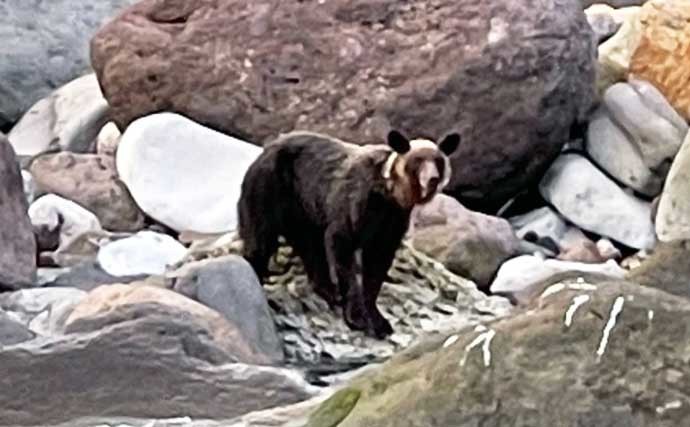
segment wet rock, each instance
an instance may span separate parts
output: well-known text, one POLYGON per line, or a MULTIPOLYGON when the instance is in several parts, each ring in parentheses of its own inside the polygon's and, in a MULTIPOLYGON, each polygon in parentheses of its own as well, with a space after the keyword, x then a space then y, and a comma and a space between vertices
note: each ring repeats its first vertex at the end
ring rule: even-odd
POLYGON ((107 121, 108 109, 108 103, 103 97, 95 74, 89 74, 75 80, 60 88, 47 97, 37 102, 12 129, 9 135, 9 139, 19 156, 32 156, 50 149, 57 149, 80 153, 90 152, 99 131, 107 121))
POLYGON ((60 246, 65 247, 73 240, 83 233, 92 231, 96 232, 102 230, 100 222, 95 215, 76 203, 53 194, 48 194, 37 199, 29 208, 28 212, 37 240, 39 251, 56 251, 60 246), (57 242, 54 241, 57 236, 57 242))
POLYGON ((10 346, 33 339, 35 335, 26 327, 12 318, 6 313, 0 310, 0 349, 6 346, 10 346))
POLYGON ((502 265, 491 285, 491 293, 510 297, 514 301, 525 304, 534 294, 536 289, 547 279, 558 274, 568 272, 597 274, 619 279, 625 277, 625 271, 613 260, 598 264, 548 259, 543 259, 536 256, 526 255, 511 259, 502 265))
POLYGON ((610 87, 604 95, 604 105, 595 115, 589 126, 587 142, 587 150, 595 162, 622 183, 650 197, 658 195, 671 162, 678 151, 688 130, 688 126, 655 88, 645 81, 633 80, 629 83, 617 83, 610 87))
POLYGON ((630 67, 631 74, 650 82, 661 91, 675 108, 686 120, 690 118, 690 92, 686 83, 690 78, 690 61, 688 57, 686 48, 690 41, 690 3, 683 0, 650 0, 642 8, 640 12, 640 20, 642 24, 641 37, 632 57, 630 67))
POLYGON ((414 247, 429 256, 442 262, 450 271, 474 281, 481 288, 486 288, 502 263, 509 258, 517 254, 520 248, 520 242, 509 222, 504 219, 490 216, 468 210, 453 198, 445 195, 439 195, 426 205, 415 208, 412 215, 409 236, 414 247))
POLYGON ((539 186, 542 196, 548 201, 566 218, 581 228, 610 238, 633 248, 641 249, 654 247, 656 239, 650 213, 650 204, 626 193, 600 171, 585 158, 575 154, 561 155, 546 173, 539 186))
POLYGON ((168 418, 173 414, 180 414, 199 419, 229 419, 254 411, 300 402, 310 397, 314 391, 297 373, 289 370, 237 362, 241 343, 229 336, 218 335, 207 318, 188 311, 184 308, 166 306, 158 303, 119 305, 109 313, 71 323, 65 336, 26 343, 0 350, 0 362, 5 372, 0 379, 4 415, 18 425, 50 425, 90 416, 148 418, 168 418), (25 393, 12 392, 19 389, 25 393))
POLYGON ((276 330, 274 320, 260 282, 249 263, 239 256, 230 256, 188 264, 167 277, 174 277, 174 290, 194 299, 218 312, 239 329, 244 336, 262 353, 266 355, 276 364, 284 359, 282 344, 276 330))
POLYGON ((36 244, 33 233, 31 222, 28 215, 28 203, 24 193, 23 179, 20 170, 13 148, 4 137, 0 137, 0 279, 0 290, 7 289, 13 290, 31 286, 36 279, 36 244))
POLYGON ((260 148, 202 126, 182 116, 169 113, 160 113, 139 120, 131 125, 122 136, 117 153, 117 171, 138 204, 149 216, 179 232, 188 231, 203 233, 227 232, 237 228, 237 207, 244 173, 261 152, 260 148))
POLYGON ((64 152, 55 154, 48 154, 35 158, 31 163, 30 170, 35 180, 39 192, 56 194, 79 204, 95 214, 99 219, 104 228, 111 231, 127 232, 138 231, 144 227, 144 215, 132 198, 124 184, 119 179, 112 156, 91 154, 77 154, 64 152))
POLYGON ((15 1, 0 3, 0 38, 12 41, 0 47, 0 57, 4 59, 0 65, 0 81, 4 82, 0 90, 0 127, 4 128, 9 124, 15 123, 32 104, 49 95, 54 89, 63 85, 89 71, 89 39, 103 23, 115 15, 122 8, 135 2, 137 0, 107 0, 96 3, 88 0, 38 0, 33 2, 15 1))
POLYGON ((145 0, 101 29, 92 42, 92 61, 113 111, 113 118, 123 129, 136 119, 162 110, 178 112, 202 124, 257 144, 294 129, 307 129, 358 143, 382 141, 390 126, 411 134, 427 134, 436 138, 453 130, 461 132, 465 140, 452 159, 455 172, 447 189, 472 208, 487 204, 502 204, 536 178, 558 153, 574 121, 583 120, 593 100, 595 48, 589 26, 579 3, 568 0, 543 0, 539 7, 511 0, 480 2, 473 0, 417 0, 407 3, 391 0, 372 2, 333 0, 316 5, 306 2, 247 2, 235 0, 212 0, 172 2, 145 0))
MULTIPOLYGON (((271 274, 263 283, 284 346, 287 363, 298 365, 321 381, 324 376, 384 360, 417 341, 421 337, 444 330, 475 324, 483 319, 491 319, 508 315, 513 308, 507 299, 499 297, 488 297, 477 289, 475 284, 453 274, 441 264, 404 243, 398 253, 377 301, 380 310, 393 326, 395 333, 384 341, 366 337, 360 332, 350 330, 345 324, 339 311, 330 310, 326 303, 314 293, 307 279, 300 261, 287 246, 281 247, 271 262, 271 274)), ((241 244, 233 233, 219 238, 212 238, 207 242, 196 242, 184 262, 224 256, 239 253, 241 244)))
POLYGON ((679 152, 672 163, 663 191, 659 200, 655 223, 656 232, 659 239, 666 242, 677 240, 690 239, 690 134, 688 134, 679 152))
POLYGON ((80 303, 86 296, 86 292, 73 288, 59 288, 27 289, 11 293, 0 294, 0 309, 10 314, 34 334, 42 336, 53 336, 63 334, 67 319, 76 305, 80 303))
POLYGON ((521 423, 534 426, 574 425, 668 427, 687 424, 690 420, 688 367, 685 362, 690 341, 690 302, 656 290, 625 282, 609 281, 585 291, 561 283, 549 288, 526 310, 511 317, 493 322, 480 329, 466 328, 411 349, 378 369, 352 381, 312 413, 308 427, 331 425, 316 422, 317 416, 339 417, 338 427, 373 427, 452 426, 469 425, 500 426, 521 423))
POLYGON ((113 276, 157 275, 164 274, 168 267, 182 260, 187 251, 185 247, 170 236, 150 231, 142 231, 131 237, 112 242, 105 245, 99 250, 97 258, 100 266, 104 271, 113 276))

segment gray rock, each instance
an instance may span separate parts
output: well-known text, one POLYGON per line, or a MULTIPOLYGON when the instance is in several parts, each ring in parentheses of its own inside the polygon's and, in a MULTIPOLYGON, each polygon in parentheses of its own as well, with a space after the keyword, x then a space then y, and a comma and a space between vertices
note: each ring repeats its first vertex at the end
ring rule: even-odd
POLYGON ((651 216, 651 205, 626 193, 585 158, 575 154, 566 154, 558 158, 547 172, 539 185, 542 196, 548 201, 567 219, 581 228, 610 238, 633 248, 642 249, 653 247, 656 241, 651 216))
POLYGON ((50 93, 56 88, 89 71, 89 40, 98 28, 125 6, 135 3, 136 0, 101 0, 97 2, 86 0, 38 0, 29 2, 22 0, 9 0, 0 3, 0 40, 6 41, 0 48, 0 55, 3 59, 0 70, 0 128, 15 122, 33 104, 50 93))
POLYGON ((108 243, 99 250, 97 258, 100 266, 104 271, 113 276, 159 275, 165 273, 168 267, 182 260, 187 251, 183 245, 168 235, 149 231, 142 231, 131 237, 108 243))
POLYGON ((43 336, 50 336, 62 334, 68 317, 76 305, 87 296, 84 291, 72 288, 44 288, 42 289, 27 289, 0 295, 0 309, 11 314, 27 328, 35 334, 43 336))
POLYGON ((43 286, 50 287, 71 287, 86 291, 90 291, 102 285, 119 284, 126 284, 145 279, 147 275, 121 276, 113 276, 107 273, 99 266, 97 262, 83 262, 58 273, 53 278, 46 280, 43 286))
POLYGON ((604 107, 595 116, 588 131, 587 149, 593 159, 614 177, 632 188, 650 196, 656 196, 659 192, 671 162, 677 153, 688 130, 688 126, 657 89, 648 83, 640 80, 631 80, 631 83, 617 83, 607 89, 603 97, 604 107))
POLYGON ((12 129, 8 137, 19 156, 33 156, 49 149, 60 149, 73 152, 85 153, 91 150, 98 133, 108 120, 108 105, 101 92, 95 74, 89 74, 73 81, 57 90, 49 96, 37 102, 12 129))
POLYGON ((13 318, 0 309, 0 349, 6 346, 10 346, 34 339, 35 336, 27 327, 13 318))
POLYGON ((16 289, 31 286, 36 280, 36 246, 31 223, 28 214, 28 202, 25 196, 22 176, 13 148, 4 138, 0 136, 0 279, 0 289, 16 289))
POLYGON ((478 329, 466 328, 423 343, 398 356, 378 369, 352 381, 311 413, 310 426, 335 425, 342 427, 481 426, 485 427, 526 426, 676 427, 690 424, 690 369, 687 363, 687 349, 690 344, 690 302, 655 289, 620 281, 606 281, 600 284, 588 283, 593 289, 584 291, 558 283, 550 287, 526 310, 478 329))
POLYGON ((134 304, 105 316, 77 321, 69 326, 67 335, 50 339, 41 339, 0 350, 0 366, 4 367, 0 380, 0 399, 3 403, 0 413, 3 420, 10 420, 19 425, 49 425, 89 416, 109 417, 168 418, 174 413, 202 419, 228 419, 254 411, 298 402, 310 397, 314 391, 298 374, 290 370, 236 363, 238 358, 219 345, 207 325, 188 313, 156 304, 134 304))
POLYGON ((268 356, 275 363, 281 363, 284 358, 282 345, 262 286, 250 264, 241 257, 232 255, 225 257, 189 264, 169 276, 175 277, 174 290, 196 300, 220 313, 241 331, 251 344, 256 345, 256 350, 268 356))

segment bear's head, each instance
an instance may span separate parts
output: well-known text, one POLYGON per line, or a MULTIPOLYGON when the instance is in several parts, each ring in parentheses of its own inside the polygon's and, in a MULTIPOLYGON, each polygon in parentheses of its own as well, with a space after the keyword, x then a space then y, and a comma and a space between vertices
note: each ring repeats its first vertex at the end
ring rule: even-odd
POLYGON ((448 184, 451 174, 451 168, 449 157, 457 148, 461 140, 460 135, 456 133, 451 133, 438 143, 425 139, 408 139, 398 131, 393 130, 388 134, 387 141, 392 151, 383 168, 382 174, 386 182, 387 189, 400 206, 410 210, 414 205, 427 203, 448 184))

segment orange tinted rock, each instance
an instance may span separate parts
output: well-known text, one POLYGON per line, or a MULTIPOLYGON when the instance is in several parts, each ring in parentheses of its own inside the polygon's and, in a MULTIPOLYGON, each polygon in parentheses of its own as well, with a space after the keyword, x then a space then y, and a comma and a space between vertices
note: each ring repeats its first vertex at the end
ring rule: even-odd
POLYGON ((632 57, 630 68, 631 74, 650 82, 658 88, 685 119, 690 119, 690 61, 690 3, 686 0, 654 0, 647 3, 642 9, 640 19, 643 27, 641 39, 632 57))

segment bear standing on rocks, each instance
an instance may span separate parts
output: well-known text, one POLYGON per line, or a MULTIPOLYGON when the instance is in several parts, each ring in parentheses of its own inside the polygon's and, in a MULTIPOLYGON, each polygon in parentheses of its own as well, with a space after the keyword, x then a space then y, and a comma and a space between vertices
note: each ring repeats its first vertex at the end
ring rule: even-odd
POLYGON ((382 338, 392 333, 392 327, 376 307, 376 300, 407 228, 413 206, 429 202, 449 182, 451 171, 448 157, 460 144, 460 136, 455 133, 446 136, 438 145, 426 139, 409 140, 396 130, 388 134, 388 145, 374 145, 358 146, 323 135, 307 132, 286 133, 269 144, 246 172, 238 205, 239 234, 244 243, 244 255, 261 278, 266 274, 269 260, 278 247, 278 238, 282 235, 303 261, 306 272, 316 291, 332 307, 343 302, 345 321, 350 328, 364 331, 370 336, 382 338))

